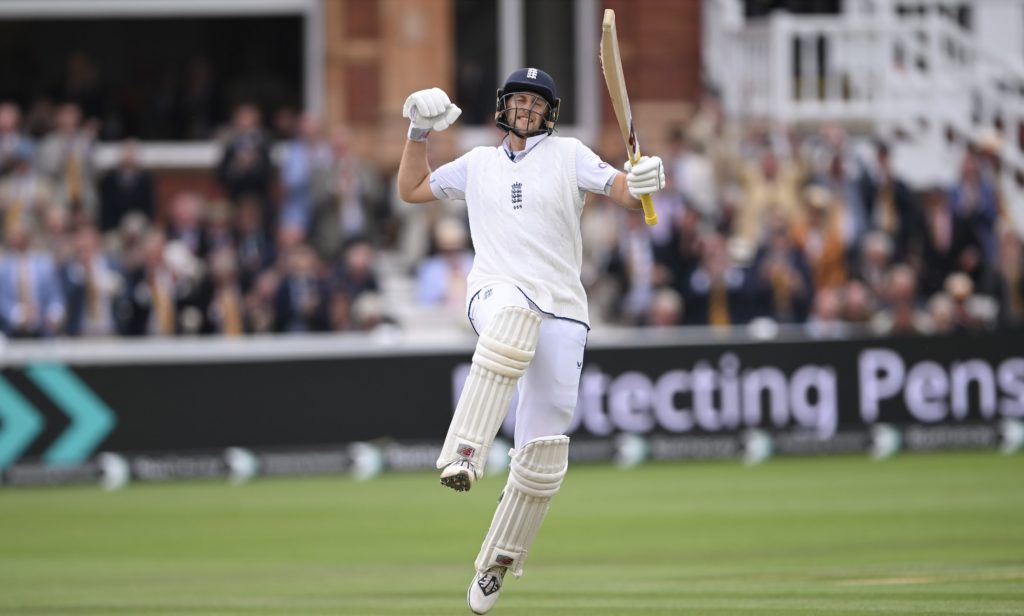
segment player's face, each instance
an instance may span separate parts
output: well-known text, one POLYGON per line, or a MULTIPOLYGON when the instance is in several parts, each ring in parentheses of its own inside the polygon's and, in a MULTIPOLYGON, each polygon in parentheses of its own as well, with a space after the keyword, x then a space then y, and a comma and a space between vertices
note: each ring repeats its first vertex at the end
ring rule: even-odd
POLYGON ((512 93, 507 99, 506 106, 508 116, 507 121, 517 129, 525 133, 535 131, 540 129, 548 109, 547 101, 535 94, 527 92, 512 93))

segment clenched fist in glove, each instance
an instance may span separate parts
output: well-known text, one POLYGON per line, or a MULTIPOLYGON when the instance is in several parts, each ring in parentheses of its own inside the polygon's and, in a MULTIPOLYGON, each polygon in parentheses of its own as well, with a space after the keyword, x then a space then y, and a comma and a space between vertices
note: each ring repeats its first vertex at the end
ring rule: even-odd
POLYGON ((418 91, 408 97, 403 107, 403 116, 411 120, 408 137, 411 141, 425 141, 431 130, 442 131, 449 127, 461 114, 461 109, 450 101, 449 97, 442 89, 436 87, 418 91))
POLYGON ((642 156, 634 166, 628 160, 625 165, 627 183, 630 194, 636 199, 640 199, 642 195, 654 193, 664 188, 666 183, 664 168, 661 158, 657 156, 642 156))

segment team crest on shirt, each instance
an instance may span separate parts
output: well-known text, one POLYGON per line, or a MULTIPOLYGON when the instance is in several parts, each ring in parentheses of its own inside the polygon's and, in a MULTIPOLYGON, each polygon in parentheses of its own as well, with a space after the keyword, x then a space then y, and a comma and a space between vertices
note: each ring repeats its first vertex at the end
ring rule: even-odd
POLYGON ((511 201, 513 205, 513 209, 516 210, 522 209, 522 182, 514 182, 511 187, 511 201))

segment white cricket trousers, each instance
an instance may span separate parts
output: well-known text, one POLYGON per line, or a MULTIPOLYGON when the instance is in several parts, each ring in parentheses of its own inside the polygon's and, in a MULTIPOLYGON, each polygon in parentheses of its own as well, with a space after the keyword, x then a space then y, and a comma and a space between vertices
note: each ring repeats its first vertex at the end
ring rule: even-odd
POLYGON ((485 287, 471 299, 468 315, 471 323, 478 334, 485 329, 491 317, 504 307, 527 308, 539 314, 542 319, 534 358, 517 384, 518 402, 515 412, 514 448, 519 449, 529 441, 541 437, 562 435, 571 423, 576 404, 588 330, 582 323, 556 318, 543 312, 513 284, 496 284, 485 287))

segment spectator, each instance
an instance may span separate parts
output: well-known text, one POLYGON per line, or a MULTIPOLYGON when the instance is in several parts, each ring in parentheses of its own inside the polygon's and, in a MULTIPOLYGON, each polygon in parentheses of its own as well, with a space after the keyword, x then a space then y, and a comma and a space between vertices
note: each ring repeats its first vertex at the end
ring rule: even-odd
POLYGON ((74 259, 75 248, 72 230, 67 210, 60 207, 50 207, 45 212, 42 233, 37 242, 38 247, 46 251, 54 260, 57 267, 61 268, 74 259))
POLYGON ((197 193, 185 191, 177 194, 172 198, 166 234, 168 241, 178 241, 182 243, 191 251, 192 255, 201 259, 207 255, 209 248, 209 240, 203 225, 202 219, 204 207, 203 198, 197 193))
POLYGON ((380 288, 375 269, 376 264, 374 247, 367 241, 362 239, 356 239, 349 243, 344 252, 339 264, 332 273, 331 287, 335 290, 342 292, 353 301, 365 292, 378 292, 380 288))
POLYGON ((312 112, 306 112, 299 122, 298 133, 284 147, 280 174, 283 193, 281 212, 281 222, 285 225, 292 225, 309 230, 313 215, 315 179, 324 174, 326 169, 330 164, 330 150, 322 138, 320 121, 312 112))
POLYGON ((910 266, 901 264, 892 268, 888 274, 883 289, 884 308, 875 315, 871 324, 875 333, 883 335, 913 335, 927 333, 929 329, 928 316, 918 308, 916 288, 917 284, 916 274, 910 266))
POLYGON ((39 238, 42 232, 46 212, 54 206, 55 191, 53 185, 46 176, 36 171, 33 165, 33 147, 28 140, 23 140, 11 154, 9 161, 11 166, 8 173, 0 179, 0 208, 4 228, 19 225, 24 226, 31 238, 39 238))
POLYGON ((388 315, 382 298, 377 292, 363 293, 357 298, 352 307, 352 327, 359 331, 379 333, 380 332, 398 328, 394 319, 388 315))
POLYGON ((202 298, 201 294, 204 272, 203 263, 181 240, 167 241, 164 252, 164 262, 171 275, 173 286, 173 299, 175 303, 177 333, 187 335, 200 334, 203 326, 202 298))
POLYGON ((702 247, 702 230, 699 214, 691 208, 685 208, 674 222, 669 243, 664 246, 655 245, 655 259, 665 271, 660 277, 667 283, 679 288, 689 277, 700 262, 702 247))
POLYGON ((758 298, 763 297, 766 301, 756 303, 769 307, 769 315, 774 321, 784 323, 803 322, 807 318, 814 291, 811 272, 803 252, 793 242, 790 234, 784 223, 778 221, 774 225, 767 243, 760 251, 753 264, 754 282, 758 298))
POLYGON ((329 296, 327 284, 319 270, 320 266, 316 254, 308 245, 301 244, 293 247, 287 252, 286 272, 277 290, 274 312, 275 320, 274 331, 281 333, 318 332, 329 331, 328 304, 329 296))
POLYGON ((20 110, 13 102, 0 101, 0 177, 6 175, 21 159, 20 153, 32 150, 33 142, 21 132, 20 121, 20 110))
POLYGON ((271 333, 275 331, 276 316, 275 311, 275 306, 280 280, 280 276, 276 270, 270 269, 260 273, 253 281, 245 297, 245 319, 253 333, 271 333))
POLYGON ((709 325, 715 328, 723 328, 735 324, 745 323, 749 318, 748 284, 748 274, 742 269, 735 266, 731 261, 724 238, 715 232, 706 236, 702 243, 701 261, 697 267, 683 284, 681 294, 687 308, 684 314, 684 324, 699 325, 709 325))
POLYGON ((117 333, 114 311, 114 301, 123 284, 120 276, 107 256, 102 253, 99 230, 89 224, 80 228, 74 235, 74 259, 62 268, 63 285, 67 302, 67 313, 66 334, 70 336, 110 336, 117 333))
POLYGON ((126 213, 136 211, 142 213, 149 219, 154 219, 154 186, 151 174, 140 167, 138 145, 136 141, 129 140, 122 143, 121 156, 117 167, 105 174, 100 183, 100 193, 101 203, 99 221, 100 230, 106 232, 116 229, 126 213))
POLYGON ((697 110, 688 123, 687 128, 687 137, 704 148, 713 168, 716 193, 720 193, 725 188, 735 186, 738 181, 737 174, 740 168, 738 160, 739 152, 739 134, 738 123, 727 121, 721 102, 715 92, 707 91, 703 94, 697 110))
POLYGON ((848 336, 850 332, 850 326, 842 319, 842 300, 841 291, 834 287, 825 287, 817 290, 814 297, 812 313, 807 321, 804 331, 813 339, 842 339, 848 336))
POLYGON ((891 163, 890 147, 884 142, 878 142, 875 147, 876 157, 876 167, 873 174, 865 173, 862 189, 869 228, 884 233, 892 240, 892 255, 895 260, 904 260, 912 250, 911 241, 919 232, 919 223, 916 213, 917 209, 911 189, 903 180, 895 176, 891 163))
POLYGON ((270 194, 270 184, 272 169, 270 158, 269 145, 261 127, 261 117, 259 109, 250 102, 238 106, 234 111, 231 130, 227 136, 221 159, 217 167, 217 177, 232 202, 238 203, 243 197, 255 198, 260 204, 264 213, 264 220, 269 221, 273 220, 272 216, 270 194))
POLYGON ((5 228, 5 245, 8 249, 0 261, 0 316, 4 333, 11 337, 50 337, 61 333, 65 317, 65 303, 56 266, 53 257, 47 252, 33 250, 30 246, 30 237, 24 225, 17 223, 5 228))
POLYGON ((842 300, 842 310, 843 320, 853 325, 867 326, 873 317, 876 310, 876 299, 869 289, 862 281, 854 279, 847 282, 843 289, 842 300))
MULTIPOLYGON (((680 223, 679 219, 686 215, 687 208, 699 214, 694 208, 688 208, 683 196, 676 188, 676 184, 672 175, 666 175, 666 185, 664 189, 652 195, 652 200, 659 219, 659 224, 647 228, 656 256, 664 256, 666 252, 672 250, 671 246, 674 230, 680 223)), ((618 219, 623 213, 619 207, 612 210, 618 219)), ((704 225, 710 227, 715 225, 704 225)), ((698 216, 698 221, 702 220, 698 216)))
POLYGON ((928 312, 930 323, 930 334, 947 334, 955 332, 957 328, 955 318, 955 306, 953 300, 948 294, 940 292, 932 296, 928 303, 928 312))
POLYGON ((991 179, 980 172, 976 151, 968 150, 964 157, 959 182, 949 191, 949 201, 953 214, 958 221, 968 226, 977 239, 981 249, 983 259, 993 263, 997 257, 997 242, 995 234, 995 224, 998 214, 997 194, 991 179))
POLYGON ((852 258, 857 259, 858 240, 868 229, 867 209, 862 192, 862 184, 859 178, 853 175, 848 160, 838 152, 832 155, 827 172, 816 179, 817 182, 829 189, 832 197, 835 215, 840 217, 843 243, 852 258))
POLYGON ((465 314, 465 302, 466 278, 473 264, 473 254, 469 248, 468 234, 463 223, 455 218, 442 218, 436 225, 434 231, 435 253, 421 262, 416 275, 416 299, 420 305, 445 306, 455 314, 465 314))
POLYGON ((796 162, 780 162, 775 153, 769 146, 762 146, 759 151, 757 165, 748 164, 742 172, 743 202, 736 214, 733 224, 732 232, 734 237, 738 237, 753 245, 759 244, 768 221, 778 219, 790 224, 798 222, 801 210, 800 187, 803 182, 804 172, 796 162))
POLYGON ((650 327, 672 327, 681 325, 683 321, 684 307, 682 298, 678 292, 670 288, 662 287, 654 291, 649 310, 644 323, 650 327))
POLYGON ((984 324, 980 316, 974 309, 974 286, 971 278, 962 272, 954 272, 945 280, 944 291, 951 299, 953 303, 953 327, 955 331, 966 332, 980 330, 984 324))
POLYGON ((331 289, 328 310, 329 330, 337 332, 355 329, 354 304, 353 299, 346 293, 340 289, 331 289))
POLYGON ((141 241, 140 250, 141 261, 133 268, 125 272, 125 293, 119 311, 122 332, 130 336, 140 336, 149 335, 172 336, 179 332, 179 300, 174 277, 165 259, 166 238, 161 230, 149 230, 141 241))
POLYGON ((273 264, 276 258, 274 246, 263 223, 263 214, 262 207, 258 201, 250 197, 244 197, 238 205, 238 213, 235 219, 235 235, 238 253, 240 282, 243 290, 248 291, 260 273, 273 264))
POLYGON ((838 204, 829 190, 821 186, 811 185, 802 192, 804 217, 802 221, 795 224, 793 228, 794 242, 802 251, 808 264, 812 267, 814 287, 818 289, 824 288, 841 287, 847 280, 843 220, 838 204))
POLYGON ((82 116, 80 108, 75 103, 65 103, 59 107, 56 116, 56 129, 43 139, 39 149, 37 163, 39 169, 54 183, 58 202, 67 207, 74 224, 93 221, 99 206, 92 159, 95 142, 94 129, 82 127, 82 116))
POLYGON ((244 301, 238 277, 238 270, 236 253, 230 245, 218 247, 208 257, 209 275, 203 284, 199 302, 203 316, 202 334, 217 334, 229 337, 242 336, 249 328, 245 321, 244 301))
POLYGON ((1006 326, 1017 326, 1024 325, 1024 252, 1022 248, 1021 239, 1009 224, 1002 224, 999 235, 998 290, 997 294, 999 305, 1000 323, 1006 326))
POLYGON ((626 223, 619 235, 617 256, 623 284, 623 291, 618 312, 627 324, 641 324, 649 312, 655 285, 655 273, 654 250, 650 234, 643 221, 642 213, 638 211, 625 212, 626 223))
POLYGON ((855 275, 869 286, 876 296, 883 295, 889 282, 890 270, 892 263, 892 243, 889 236, 880 231, 872 231, 863 237, 861 244, 859 267, 855 275))
POLYGON ((1012 218, 1008 198, 1002 178, 1008 178, 1009 173, 1004 170, 1003 159, 1003 141, 996 129, 985 129, 977 140, 977 158, 978 166, 982 174, 993 188, 995 195, 995 200, 997 208, 997 215, 999 220, 1007 221, 1012 218))
POLYGON ((117 270, 123 274, 142 268, 144 261, 144 241, 149 230, 149 222, 144 215, 138 212, 131 212, 124 216, 116 232, 108 234, 108 244, 110 248, 111 258, 117 261, 117 270))
POLYGON ((981 260, 981 246, 972 226, 957 223, 945 192, 940 189, 934 188, 927 191, 924 200, 925 233, 922 244, 922 276, 921 291, 924 296, 930 296, 943 289, 946 280, 950 274, 961 269, 972 270, 977 268, 981 260))
POLYGON ((677 191, 683 195, 686 205, 697 210, 705 221, 711 225, 718 224, 720 217, 716 192, 714 169, 711 162, 705 154, 703 144, 690 138, 682 127, 672 130, 668 138, 670 154, 666 158, 667 170, 677 191))
POLYGON ((351 149, 351 133, 348 128, 340 126, 334 128, 331 133, 330 165, 316 178, 314 223, 312 241, 320 255, 326 259, 336 259, 343 245, 355 238, 365 238, 375 246, 381 246, 386 239, 389 214, 386 210, 385 186, 375 171, 351 149))
POLYGON ((210 203, 208 207, 202 231, 202 236, 205 241, 207 253, 223 249, 236 250, 235 230, 231 207, 227 202, 218 200, 210 203))

